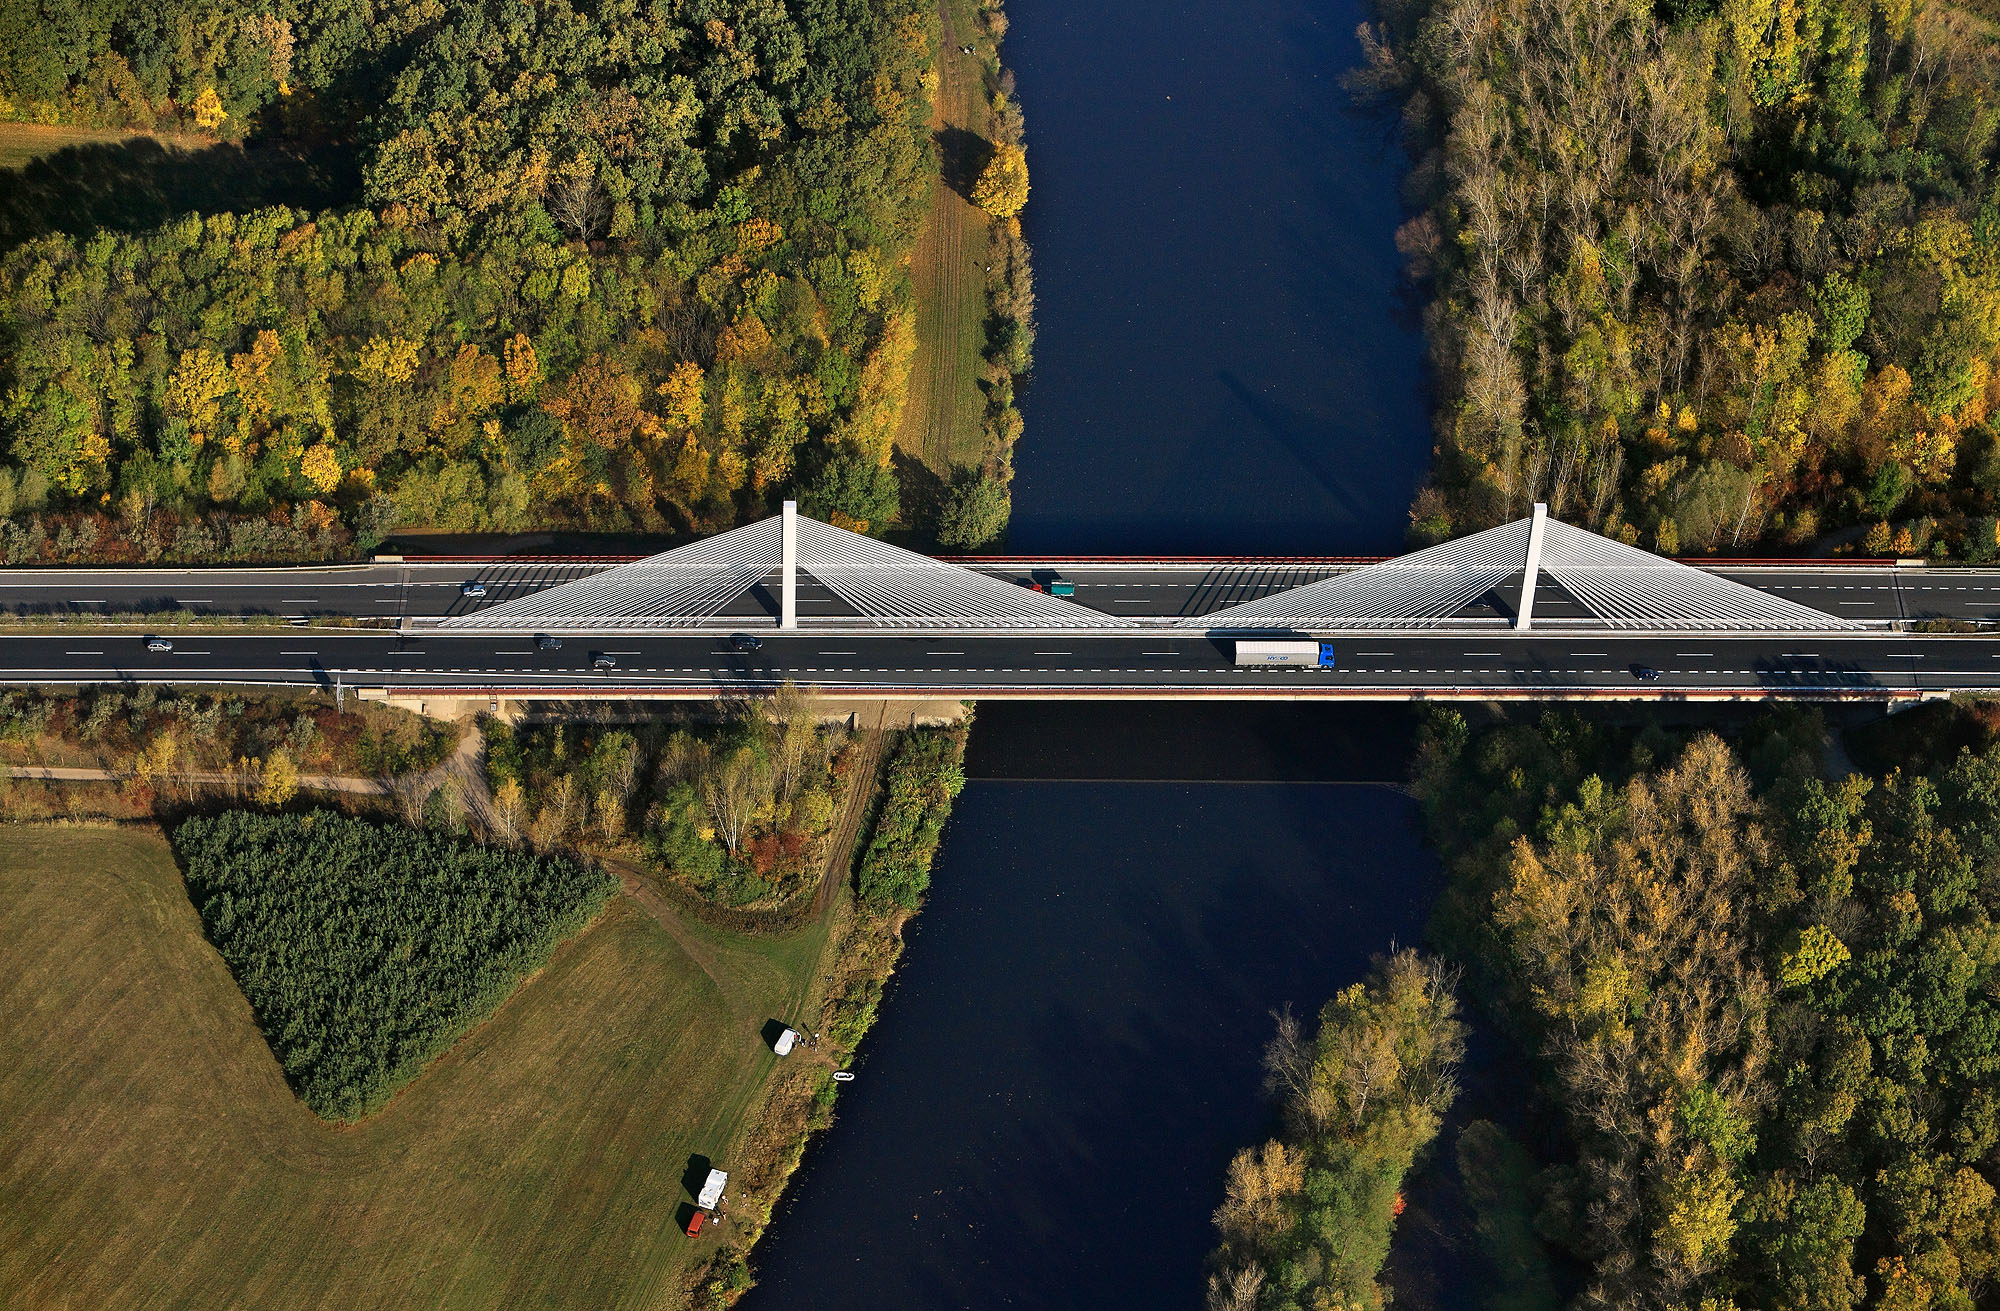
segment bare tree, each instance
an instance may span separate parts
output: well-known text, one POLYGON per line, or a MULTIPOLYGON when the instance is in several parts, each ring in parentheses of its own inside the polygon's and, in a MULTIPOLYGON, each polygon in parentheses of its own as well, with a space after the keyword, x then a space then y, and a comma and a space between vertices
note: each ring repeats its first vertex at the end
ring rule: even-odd
POLYGON ((558 225, 580 241, 589 241, 605 223, 609 210, 607 195, 594 165, 584 156, 580 154, 561 169, 544 196, 544 208, 558 225))
POLYGON ((738 748, 712 766, 699 782, 702 802, 726 848, 732 856, 736 854, 758 804, 769 796, 769 782, 762 763, 752 749, 746 746, 738 748))
POLYGON ((1206 1311, 1256 1311, 1266 1277, 1261 1265, 1251 1262, 1227 1274, 1212 1274, 1209 1281, 1206 1302, 1206 1311))
POLYGON ((779 687, 766 706, 766 713, 775 731, 773 755, 778 799, 788 805, 795 796, 818 746, 817 713, 811 697, 788 680, 779 687))

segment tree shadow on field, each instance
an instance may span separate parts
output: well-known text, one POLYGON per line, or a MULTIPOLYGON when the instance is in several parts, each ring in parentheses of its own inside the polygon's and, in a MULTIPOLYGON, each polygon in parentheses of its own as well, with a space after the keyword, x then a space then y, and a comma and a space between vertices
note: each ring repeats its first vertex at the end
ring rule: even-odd
POLYGON ((899 516, 909 536, 916 541, 933 544, 936 536, 939 513, 945 485, 938 473, 922 460, 898 449, 891 454, 899 485, 899 516))
POLYGON ((220 143, 189 149, 137 135, 129 140, 67 147, 37 159, 20 169, 0 171, 0 250, 55 231, 80 236, 100 227, 130 232, 153 228, 185 212, 245 211, 281 204, 311 210, 344 203, 359 194, 359 155, 348 147, 322 146, 308 150, 288 144, 257 143, 246 146, 220 143))
POLYGON ((933 137, 939 150, 941 178, 948 188, 970 202, 976 180, 992 153, 992 145, 977 134, 961 127, 947 126, 938 130, 933 137))

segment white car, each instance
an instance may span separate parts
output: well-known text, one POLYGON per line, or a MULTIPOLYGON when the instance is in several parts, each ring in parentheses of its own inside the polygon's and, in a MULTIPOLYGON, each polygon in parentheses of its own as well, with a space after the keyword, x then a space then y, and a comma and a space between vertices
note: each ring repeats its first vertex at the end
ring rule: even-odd
POLYGON ((173 649, 173 643, 167 639, 155 637, 148 640, 145 648, 152 653, 170 653, 173 649))
POLYGON ((461 592, 462 596, 469 598, 483 598, 488 590, 482 582, 474 580, 462 583, 461 592))

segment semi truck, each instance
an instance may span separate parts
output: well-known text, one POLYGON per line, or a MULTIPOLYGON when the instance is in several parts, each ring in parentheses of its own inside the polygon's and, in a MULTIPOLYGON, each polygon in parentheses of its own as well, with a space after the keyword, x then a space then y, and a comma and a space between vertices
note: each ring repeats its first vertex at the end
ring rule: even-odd
POLYGON ((1333 643, 1304 639, 1237 639, 1234 644, 1234 663, 1238 666, 1273 665, 1330 669, 1338 668, 1333 643))

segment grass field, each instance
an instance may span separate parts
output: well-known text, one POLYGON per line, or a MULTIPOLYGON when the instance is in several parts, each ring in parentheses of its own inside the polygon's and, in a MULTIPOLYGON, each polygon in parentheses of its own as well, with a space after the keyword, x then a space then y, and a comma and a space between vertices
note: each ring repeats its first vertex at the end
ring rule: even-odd
MULTIPOLYGON (((979 385, 986 310, 985 267, 989 260, 988 217, 949 184, 935 187, 933 203, 919 236, 912 265, 918 340, 912 363, 910 391, 896 445, 946 479, 954 466, 979 463, 985 454, 981 426, 985 399, 979 385)), ((963 167, 974 136, 983 142, 989 134, 983 39, 974 20, 976 6, 967 0, 944 0, 940 78, 933 128, 946 155, 947 177, 963 167), (983 53, 965 56, 958 47, 970 43, 983 53)))
POLYGON ((346 202, 358 194, 360 153, 352 147, 305 148, 276 142, 241 146, 194 136, 137 133, 121 130, 0 123, 0 182, 0 248, 57 231, 81 236, 99 228, 140 232, 188 212, 240 212, 276 204, 312 209, 346 202))
POLYGON ((759 1039, 764 1024, 802 1008, 821 974, 827 922, 785 939, 742 940, 646 911, 625 895, 500 1009, 377 1116, 350 1130, 327 1127, 292 1096, 225 966, 203 937, 163 838, 150 829, 0 829, 0 1142, 0 1306, 12 1308, 292 1307, 628 1307, 672 1305, 692 1263, 709 1250, 675 1229, 692 1154, 727 1165, 760 1109, 774 1059, 759 1039))
POLYGON ((41 157, 72 146, 118 144, 149 135, 166 144, 186 149, 196 149, 214 144, 205 138, 181 137, 172 134, 143 134, 126 129, 61 126, 0 122, 0 168, 20 168, 41 157))

